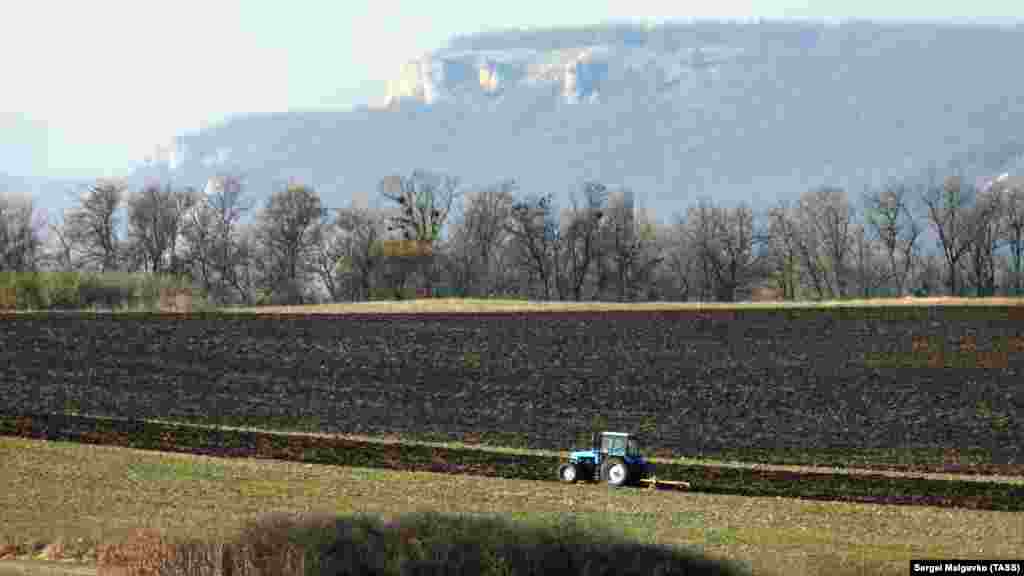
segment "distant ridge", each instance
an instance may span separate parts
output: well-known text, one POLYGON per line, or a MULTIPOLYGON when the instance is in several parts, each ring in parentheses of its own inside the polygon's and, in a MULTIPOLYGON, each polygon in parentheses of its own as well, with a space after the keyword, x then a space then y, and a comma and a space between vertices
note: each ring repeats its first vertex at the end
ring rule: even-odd
POLYGON ((423 168, 456 174, 466 185, 483 185, 508 177, 519 179, 525 192, 554 192, 561 201, 585 179, 630 186, 647 208, 664 219, 706 195, 726 204, 745 201, 759 208, 823 184, 843 186, 853 195, 890 181, 924 182, 932 175, 959 171, 970 180, 1024 171, 1024 79, 1012 73, 1024 44, 1017 28, 972 25, 782 22, 695 22, 651 26, 623 24, 556 30, 502 31, 455 37, 445 49, 411 59, 395 75, 379 106, 343 111, 308 111, 239 117, 174 140, 130 176, 133 183, 158 177, 199 186, 220 169, 246 173, 252 195, 264 199, 275 182, 294 178, 316 186, 328 206, 344 206, 355 192, 373 194, 383 175, 423 168))

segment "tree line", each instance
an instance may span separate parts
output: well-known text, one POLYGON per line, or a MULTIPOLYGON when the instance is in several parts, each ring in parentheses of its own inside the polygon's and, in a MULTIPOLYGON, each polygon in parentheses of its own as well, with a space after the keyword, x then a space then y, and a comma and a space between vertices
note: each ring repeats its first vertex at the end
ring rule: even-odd
POLYGON ((988 296, 1021 294, 1024 245, 1024 188, 1018 179, 1002 179, 980 188, 953 176, 918 187, 895 185, 866 191, 853 200, 845 190, 826 186, 804 192, 795 202, 780 201, 759 213, 745 203, 725 207, 706 197, 664 223, 636 204, 629 189, 588 181, 571 193, 568 205, 559 208, 552 194, 525 194, 513 179, 467 189, 450 175, 419 171, 383 178, 377 190, 385 208, 361 206, 326 208, 316 190, 299 182, 279 186, 259 209, 247 195, 243 177, 226 173, 211 179, 204 190, 156 183, 131 192, 121 180, 97 180, 54 223, 41 219, 30 196, 0 195, 0 272, 65 271, 136 272, 185 278, 215 305, 299 304, 410 297, 418 289, 428 294, 462 297, 512 297, 549 300, 656 301, 822 300, 930 295, 988 296), (430 250, 399 255, 388 249, 391 240, 413 240, 430 250), (937 238, 933 250, 924 245, 922 233, 929 228, 937 238))

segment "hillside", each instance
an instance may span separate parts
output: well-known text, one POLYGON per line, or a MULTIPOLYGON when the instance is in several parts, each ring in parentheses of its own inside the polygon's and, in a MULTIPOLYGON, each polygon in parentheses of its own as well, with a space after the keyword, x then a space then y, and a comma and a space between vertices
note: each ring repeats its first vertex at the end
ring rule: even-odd
POLYGON ((1015 55, 1024 51, 1024 38, 1015 29, 921 24, 899 26, 858 23, 840 25, 783 23, 737 24, 701 22, 651 27, 610 26, 588 29, 493 33, 452 39, 448 47, 414 60, 397 72, 382 105, 345 111, 302 111, 235 118, 215 127, 177 138, 131 176, 136 183, 155 176, 195 184, 227 167, 247 173, 255 196, 264 197, 274 182, 295 178, 316 185, 330 207, 344 205, 354 192, 373 194, 382 175, 422 168, 450 172, 472 186, 515 176, 527 191, 554 192, 562 198, 585 178, 633 187, 639 199, 663 218, 706 195, 728 203, 745 200, 760 206, 825 183, 847 187, 852 192, 893 179, 921 181, 933 167, 943 173, 956 167, 972 178, 1024 169, 1024 142, 1019 135, 1024 115, 1024 81, 1009 73, 1015 55))

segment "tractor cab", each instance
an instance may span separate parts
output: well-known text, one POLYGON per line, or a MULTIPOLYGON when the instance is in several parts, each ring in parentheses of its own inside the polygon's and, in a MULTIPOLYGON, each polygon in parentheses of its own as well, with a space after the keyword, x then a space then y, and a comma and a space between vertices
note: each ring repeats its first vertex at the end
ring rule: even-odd
POLYGON ((639 438, 630 434, 619 432, 602 432, 593 434, 590 450, 574 450, 570 453, 569 462, 560 466, 558 475, 563 482, 573 482, 584 480, 605 481, 614 486, 618 486, 635 483, 652 472, 652 465, 643 459, 639 438))

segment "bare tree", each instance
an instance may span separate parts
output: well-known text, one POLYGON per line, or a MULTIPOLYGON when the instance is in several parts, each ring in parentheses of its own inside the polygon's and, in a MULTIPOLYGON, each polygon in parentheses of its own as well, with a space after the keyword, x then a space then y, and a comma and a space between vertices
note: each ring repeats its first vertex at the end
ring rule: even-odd
POLYGON ((853 238, 853 268, 856 285, 856 292, 864 299, 875 297, 891 276, 886 270, 882 246, 869 235, 865 226, 859 223, 854 225, 852 234, 853 238))
MULTIPOLYGON (((458 195, 458 179, 450 176, 415 170, 409 178, 396 175, 385 178, 380 183, 379 190, 382 196, 398 205, 397 214, 390 218, 390 230, 400 232, 404 239, 432 243, 438 240, 442 229, 455 199, 458 195)), ((429 253, 415 259, 425 277, 427 290, 432 291, 434 274, 433 257, 429 253)))
POLYGON ((511 219, 507 229, 512 238, 515 252, 515 265, 526 272, 530 279, 537 278, 541 283, 544 300, 551 300, 551 281, 554 275, 555 260, 558 254, 558 248, 560 241, 560 232, 552 205, 552 196, 549 194, 541 197, 532 196, 515 202, 511 210, 511 219))
POLYGON ((260 221, 239 225, 236 246, 237 262, 234 273, 234 280, 244 303, 252 305, 261 285, 266 285, 264 279, 268 277, 265 264, 262 258, 264 252, 261 248, 258 235, 260 221))
POLYGON ((789 205, 785 202, 782 202, 768 211, 769 225, 768 231, 769 245, 769 256, 778 286, 784 300, 792 300, 798 298, 801 274, 799 267, 799 262, 801 254, 801 244, 798 232, 798 224, 789 205))
POLYGON ((57 270, 66 271, 72 271, 77 268, 77 264, 73 255, 73 246, 67 234, 65 223, 62 218, 55 221, 49 222, 47 226, 51 243, 50 250, 50 260, 57 270))
POLYGON ((709 199, 701 199, 696 208, 691 208, 688 214, 691 241, 698 251, 703 275, 702 300, 711 293, 717 301, 735 301, 739 292, 747 290, 753 283, 766 275, 767 261, 753 248, 767 238, 763 233, 755 231, 752 208, 742 204, 732 209, 714 206, 709 199))
POLYGON ((239 238, 241 218, 253 207, 253 202, 244 197, 244 186, 240 176, 221 174, 209 180, 202 196, 192 209, 186 211, 182 224, 182 232, 187 248, 187 258, 193 270, 193 276, 200 279, 207 294, 223 304, 234 301, 251 302, 251 286, 243 282, 242 269, 248 266, 239 238))
POLYGON ((443 248, 446 256, 441 264, 441 268, 445 271, 448 279, 448 284, 454 293, 463 296, 475 294, 475 286, 484 280, 485 273, 477 259, 477 249, 469 242, 467 231, 456 222, 453 228, 452 233, 443 248))
POLYGON ((685 223, 687 228, 688 240, 695 249, 701 276, 698 286, 698 300, 703 301, 708 301, 717 290, 716 280, 714 272, 715 266, 715 257, 720 250, 716 236, 716 208, 709 198, 700 198, 696 206, 688 207, 685 223))
POLYGON ((1003 201, 1003 225, 1004 237, 1010 248, 1012 260, 1011 277, 1011 283, 1014 295, 1021 295, 1024 284, 1024 270, 1022 270, 1022 260, 1024 260, 1024 179, 1017 177, 998 180, 993 186, 997 189, 1002 191, 1003 201))
POLYGON ((738 289, 748 290, 752 284, 767 275, 767 263, 760 252, 755 251, 755 247, 765 241, 765 234, 755 229, 753 211, 749 206, 742 204, 732 209, 721 210, 715 221, 720 252, 713 260, 718 289, 718 301, 735 301, 738 289))
POLYGON ((687 223, 684 216, 680 214, 675 214, 672 222, 665 235, 664 244, 666 248, 665 267, 664 274, 671 289, 662 292, 674 294, 679 300, 684 302, 689 300, 697 282, 696 277, 699 257, 687 231, 687 223))
POLYGON ((851 227, 853 223, 853 211, 846 199, 845 191, 836 188, 824 187, 805 192, 793 208, 784 202, 769 210, 769 233, 773 265, 776 275, 784 294, 798 291, 807 283, 819 299, 842 297, 847 295, 851 272, 850 259, 853 242, 851 227))
POLYGON ((222 304, 226 304, 226 294, 216 273, 215 257, 216 247, 216 234, 213 210, 209 207, 207 199, 201 197, 193 208, 184 215, 182 223, 182 233, 185 250, 185 258, 190 268, 190 274, 200 282, 206 295, 210 298, 222 304))
POLYGON ((385 223, 383 217, 372 209, 353 206, 338 210, 332 228, 332 235, 328 236, 331 243, 328 249, 323 249, 318 256, 318 270, 321 275, 332 274, 335 278, 336 289, 331 296, 338 298, 343 295, 344 290, 343 286, 348 283, 348 295, 353 300, 369 300, 376 273, 381 266, 382 256, 380 241, 384 235, 385 223))
POLYGON ((994 262, 996 277, 996 285, 1001 288, 999 295, 1009 297, 1015 296, 1015 276, 1013 263, 1011 254, 1001 252, 994 255, 995 263, 994 262))
POLYGON ((576 301, 581 301, 583 287, 591 266, 597 256, 599 238, 598 233, 608 195, 607 187, 597 182, 588 182, 583 185, 583 206, 579 205, 574 194, 571 198, 572 207, 567 214, 568 221, 565 232, 561 237, 563 271, 560 275, 564 281, 560 286, 564 286, 576 301))
POLYGON ((329 301, 338 302, 344 298, 345 281, 351 271, 351 265, 345 260, 346 252, 346 238, 334 219, 323 223, 317 236, 316 241, 311 251, 311 263, 315 274, 327 291, 329 301))
POLYGON ((508 225, 518 186, 513 180, 506 180, 496 184, 467 194, 461 216, 454 224, 449 247, 454 266, 453 271, 457 284, 466 291, 485 297, 493 288, 494 258, 508 234, 508 225))
POLYGON ((912 265, 915 252, 915 245, 922 230, 909 208, 910 192, 908 187, 899 185, 866 194, 864 198, 865 206, 865 219, 870 231, 881 243, 888 258, 887 276, 894 284, 896 296, 903 296, 904 286, 912 265), (903 261, 901 266, 897 260, 903 261))
POLYGON ((177 251, 183 220, 187 211, 198 201, 198 194, 192 189, 175 189, 168 185, 162 188, 155 184, 147 186, 127 199, 128 217, 128 233, 130 252, 140 267, 154 274, 168 273, 179 274, 183 271, 183 262, 177 251))
POLYGON ((613 264, 617 289, 617 297, 619 301, 631 301, 638 298, 642 289, 646 286, 649 295, 654 288, 655 270, 666 260, 663 251, 663 238, 652 221, 635 217, 637 213, 644 213, 633 202, 631 191, 625 190, 612 196, 604 213, 603 224, 605 251, 613 264))
POLYGON ((0 271, 24 272, 37 270, 40 262, 43 243, 39 223, 34 219, 35 213, 34 204, 30 196, 16 196, 12 194, 0 195, 0 271))
POLYGON ((390 219, 392 229, 401 231, 407 240, 437 240, 454 201, 458 194, 458 179, 447 175, 435 174, 424 171, 415 171, 411 177, 391 176, 383 179, 379 187, 381 195, 399 205, 399 213, 390 219))
POLYGON ((967 225, 969 232, 970 245, 967 259, 969 279, 979 297, 993 296, 995 292, 995 253, 1003 243, 1003 200, 1000 188, 990 188, 986 191, 977 193, 977 200, 967 213, 967 225))
POLYGON ((515 239, 507 231, 507 222, 511 222, 511 210, 510 208, 509 217, 503 226, 504 234, 502 239, 493 252, 488 268, 490 271, 488 283, 490 295, 520 295, 524 282, 524 272, 515 265, 516 259, 515 239))
POLYGON ((960 295, 960 262, 971 247, 971 232, 968 220, 968 212, 973 199, 971 194, 972 190, 963 188, 960 177, 955 176, 947 179, 941 186, 930 185, 922 197, 928 213, 928 217, 939 238, 939 242, 947 267, 947 285, 951 296, 960 295))
POLYGON ((265 255, 263 271, 263 288, 272 296, 282 296, 285 303, 305 303, 308 299, 306 295, 308 275, 311 265, 312 253, 320 240, 321 226, 327 212, 321 205, 320 197, 313 189, 301 185, 293 184, 271 195, 265 208, 258 216, 259 223, 256 233, 256 238, 265 255))
POLYGON ((943 280, 943 266, 944 258, 935 253, 927 253, 922 256, 917 271, 916 285, 927 295, 938 293, 942 286, 943 280))
POLYGON ((842 188, 822 187, 804 194, 800 200, 798 210, 802 214, 801 221, 806 235, 802 249, 805 253, 806 259, 805 263, 810 268, 813 264, 816 289, 821 293, 820 285, 824 284, 830 296, 841 298, 847 296, 849 269, 848 264, 852 241, 850 229, 853 219, 853 211, 842 188), (812 259, 811 254, 817 254, 817 258, 812 259))
POLYGON ((118 221, 117 212, 122 202, 126 188, 124 183, 111 180, 106 181, 100 180, 84 194, 79 197, 79 205, 68 212, 65 219, 65 232, 68 242, 81 254, 80 259, 83 265, 98 268, 103 272, 117 271, 120 261, 122 243, 117 231, 118 221))

